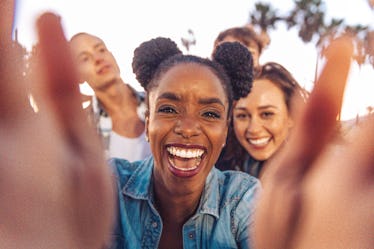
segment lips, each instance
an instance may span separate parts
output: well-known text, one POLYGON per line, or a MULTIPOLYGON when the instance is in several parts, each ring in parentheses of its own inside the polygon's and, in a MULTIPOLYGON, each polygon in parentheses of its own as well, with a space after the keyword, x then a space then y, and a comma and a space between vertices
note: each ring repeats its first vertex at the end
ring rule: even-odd
POLYGON ((99 69, 97 72, 97 74, 102 74, 108 71, 111 67, 110 65, 105 65, 100 68, 99 69))
POLYGON ((197 174, 200 168, 200 165, 206 149, 203 149, 199 146, 177 146, 169 146, 166 148, 168 152, 168 160, 170 168, 173 173, 178 176, 184 177, 191 176, 197 174))
POLYGON ((270 142, 271 138, 272 137, 265 137, 263 138, 255 138, 257 139, 251 138, 247 139, 248 142, 253 145, 259 147, 265 146, 266 145, 270 142))

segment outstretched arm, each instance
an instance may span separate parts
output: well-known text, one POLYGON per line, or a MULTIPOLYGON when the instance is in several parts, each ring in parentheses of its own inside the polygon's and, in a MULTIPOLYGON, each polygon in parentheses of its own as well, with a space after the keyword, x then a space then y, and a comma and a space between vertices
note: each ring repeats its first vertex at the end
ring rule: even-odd
POLYGON ((58 16, 48 13, 43 15, 38 19, 37 25, 40 45, 40 69, 29 82, 38 93, 40 110, 37 114, 31 111, 27 99, 26 84, 16 64, 18 55, 13 51, 11 43, 11 25, 13 21, 13 1, 0 0, 0 82, 1 86, 0 99, 0 248, 100 248, 109 237, 114 213, 114 189, 109 169, 105 161, 100 143, 94 130, 88 125, 86 117, 80 105, 80 97, 74 67, 58 16))
POLYGON ((269 171, 263 180, 264 187, 261 200, 257 208, 254 231, 255 247, 259 249, 326 248, 373 248, 374 242, 374 118, 369 119, 367 123, 350 134, 350 138, 341 144, 334 144, 334 133, 336 125, 336 118, 341 106, 344 90, 349 71, 353 49, 351 39, 344 37, 331 42, 327 52, 327 61, 311 95, 306 108, 300 115, 298 122, 286 147, 272 162, 268 167, 269 171))

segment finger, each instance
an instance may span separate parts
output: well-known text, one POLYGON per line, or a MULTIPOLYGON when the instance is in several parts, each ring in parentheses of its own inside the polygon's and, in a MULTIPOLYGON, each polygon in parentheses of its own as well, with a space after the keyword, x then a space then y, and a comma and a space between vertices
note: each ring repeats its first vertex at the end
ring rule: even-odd
POLYGON ((302 208, 302 190, 301 185, 306 173, 320 153, 327 144, 329 138, 336 125, 336 117, 339 112, 349 69, 352 51, 352 46, 349 39, 344 38, 331 44, 326 64, 310 96, 306 107, 298 119, 287 146, 283 147, 279 154, 267 165, 267 174, 262 181, 264 188, 257 210, 255 219, 254 236, 254 243, 259 248, 290 248, 293 241, 293 236, 298 228, 299 215, 302 208), (272 240, 265 239, 264 234, 272 238, 272 240))
POLYGON ((11 40, 13 25, 15 6, 15 1, 13 0, 1 0, 0 3, 0 17, 1 15, 0 22, 0 43, 2 46, 6 42, 10 42, 11 40))
POLYGON ((67 139, 72 140, 70 141, 71 146, 76 146, 75 149, 79 151, 87 149, 86 146, 93 147, 92 150, 95 150, 97 143, 92 141, 95 137, 95 132, 87 126, 88 120, 86 115, 83 111, 80 100, 81 96, 79 91, 78 80, 75 67, 70 53, 70 49, 64 35, 61 25, 59 17, 51 13, 45 13, 38 19, 37 23, 39 39, 41 62, 41 66, 45 75, 45 83, 39 86, 42 90, 42 105, 50 106, 52 108, 51 112, 55 114, 58 121, 67 139))
POLYGON ((46 112, 55 115, 68 147, 73 159, 78 158, 69 166, 70 176, 67 180, 70 187, 74 213, 73 222, 75 222, 76 234, 80 234, 80 238, 88 248, 93 248, 97 241, 102 241, 106 239, 106 236, 111 230, 114 206, 114 190, 108 166, 105 163, 103 150, 94 129, 88 125, 88 120, 81 105, 81 97, 78 86, 78 80, 68 44, 64 36, 59 17, 51 13, 46 13, 39 18, 37 24, 39 36, 42 66, 46 68, 46 74, 44 87, 44 103, 52 107, 52 113, 45 107, 46 112), (100 216, 97 216, 97 212, 100 212, 100 216))
POLYGON ((305 109, 297 121, 295 128, 292 132, 290 140, 283 154, 282 165, 280 170, 289 177, 293 177, 295 181, 300 179, 307 172, 311 165, 328 143, 335 130, 338 123, 337 116, 340 111, 345 87, 349 73, 353 49, 351 38, 343 37, 332 42, 328 48, 326 63, 319 77, 309 98, 305 109))
MULTIPOLYGON (((62 29, 59 17, 51 13, 42 14, 37 21, 37 26, 39 38, 40 60, 41 64, 39 69, 44 70, 40 73, 45 74, 42 85, 41 83, 40 87, 44 92, 44 98, 50 103, 44 103, 55 105, 56 111, 62 114, 66 113, 66 112, 74 114, 79 113, 79 98, 76 75, 70 54, 69 48, 62 29)), ((65 115, 60 115, 62 119, 65 115)))

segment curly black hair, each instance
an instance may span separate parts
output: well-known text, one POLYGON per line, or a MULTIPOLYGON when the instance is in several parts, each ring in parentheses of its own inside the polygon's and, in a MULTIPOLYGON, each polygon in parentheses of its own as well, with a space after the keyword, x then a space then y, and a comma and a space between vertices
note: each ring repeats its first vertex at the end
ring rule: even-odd
POLYGON ((133 71, 142 87, 148 92, 153 88, 157 86, 159 77, 176 65, 183 63, 196 63, 208 67, 220 80, 228 98, 229 106, 229 110, 231 110, 233 99, 237 100, 241 97, 245 97, 249 93, 252 86, 253 74, 253 63, 251 54, 245 47, 238 42, 230 43, 223 43, 218 46, 212 60, 192 55, 184 55, 179 49, 175 42, 168 38, 158 37, 142 43, 135 50, 132 65, 133 71))

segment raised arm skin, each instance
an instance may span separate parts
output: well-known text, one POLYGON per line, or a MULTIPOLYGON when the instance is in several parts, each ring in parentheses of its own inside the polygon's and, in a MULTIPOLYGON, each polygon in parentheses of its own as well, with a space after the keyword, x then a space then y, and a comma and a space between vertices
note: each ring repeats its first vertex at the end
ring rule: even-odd
POLYGON ((114 189, 109 169, 106 164, 100 144, 94 130, 89 127, 80 105, 78 86, 67 43, 58 17, 50 13, 44 14, 39 18, 37 23, 41 55, 40 60, 42 70, 33 74, 33 78, 28 80, 27 84, 32 84, 41 98, 38 103, 40 110, 37 114, 32 112, 27 100, 26 83, 20 73, 16 63, 18 55, 13 51, 10 37, 14 2, 0 0, 0 40, 1 44, 0 49, 0 173, 0 248, 101 248, 108 239, 113 220, 114 208, 114 189))

